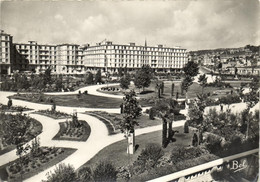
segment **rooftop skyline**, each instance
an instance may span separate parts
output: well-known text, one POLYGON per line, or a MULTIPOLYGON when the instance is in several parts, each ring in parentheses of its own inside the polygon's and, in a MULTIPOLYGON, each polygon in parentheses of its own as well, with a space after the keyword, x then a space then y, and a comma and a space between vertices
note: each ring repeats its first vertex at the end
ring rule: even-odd
POLYGON ((213 0, 211 1, 103 1, 99 2, 95 1, 80 1, 32 2, 33 1, 19 2, 15 1, 9 2, 5 1, 1 3, 1 27, 5 32, 14 36, 14 42, 20 42, 25 43, 31 40, 34 40, 42 44, 52 44, 73 43, 81 45, 85 44, 89 44, 93 45, 106 39, 119 44, 127 44, 134 41, 137 45, 144 45, 146 38, 148 47, 160 44, 170 47, 180 46, 189 50, 191 50, 232 47, 240 47, 249 44, 260 45, 259 12, 260 1, 254 0, 224 1, 217 1, 213 0))

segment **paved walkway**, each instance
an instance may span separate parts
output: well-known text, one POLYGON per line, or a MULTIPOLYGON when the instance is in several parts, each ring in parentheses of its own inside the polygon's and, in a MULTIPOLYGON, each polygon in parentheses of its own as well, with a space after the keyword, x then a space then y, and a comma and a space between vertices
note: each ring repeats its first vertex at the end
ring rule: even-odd
POLYGON ((112 98, 116 98, 123 99, 124 96, 122 95, 116 95, 105 93, 103 93, 96 90, 98 90, 103 87, 112 86, 117 86, 120 84, 118 83, 111 83, 113 84, 109 84, 93 85, 84 87, 72 92, 60 92, 46 93, 44 94, 51 95, 69 95, 78 94, 79 91, 81 91, 81 93, 86 92, 84 91, 88 91, 88 94, 91 95, 107 97, 112 98))
MULTIPOLYGON (((43 132, 39 135, 40 139, 41 146, 48 146, 63 147, 74 148, 78 150, 72 154, 62 161, 61 163, 71 164, 77 169, 82 165, 89 160, 101 150, 105 147, 113 143, 124 139, 123 134, 119 134, 110 136, 108 135, 108 131, 104 123, 96 118, 88 115, 80 113, 81 112, 96 110, 101 110, 109 112, 119 113, 119 109, 99 109, 83 108, 71 107, 57 106, 57 110, 68 113, 72 113, 75 108, 77 110, 79 119, 87 121, 91 128, 91 132, 90 136, 86 142, 68 141, 64 141, 52 140, 53 137, 58 133, 59 129, 59 122, 65 121, 65 119, 57 120, 44 116, 37 114, 30 113, 34 111, 27 112, 31 117, 37 120, 42 123, 43 127, 43 132)), ((13 100, 13 105, 25 106, 31 108, 35 110, 50 109, 51 105, 40 104, 19 100, 13 100)), ((0 166, 17 159, 16 152, 17 151, 13 150, 0 156, 0 166)), ((46 178, 45 174, 56 167, 54 166, 24 181, 39 181, 46 178)), ((161 125, 150 127, 136 130, 136 135, 139 135, 159 130, 161 129, 161 125)), ((16 93, 12 92, 0 92, 0 103, 6 104, 8 100, 7 97, 16 93)), ((180 126, 184 124, 184 120, 176 123, 175 122, 176 126, 180 126)), ((146 108, 142 109, 145 110, 146 108)))
MULTIPOLYGON (((49 146, 62 147, 75 148, 78 150, 61 162, 64 163, 73 165, 76 169, 92 158, 92 157, 105 147, 113 143, 124 139, 123 134, 119 134, 110 136, 108 135, 108 131, 106 127, 101 121, 94 117, 90 116, 86 114, 82 114, 81 112, 98 110, 109 112, 119 113, 119 109, 98 109, 73 107, 57 106, 57 110, 68 113, 72 113, 76 109, 79 114, 78 115, 79 119, 87 121, 91 128, 91 132, 90 136, 86 142, 66 141, 56 141, 51 139, 59 132, 59 126, 58 122, 63 122, 64 120, 55 120, 48 117, 35 114, 30 114, 30 116, 36 119, 42 123, 43 127, 43 132, 39 135, 41 144, 41 146, 49 146)), ((40 104, 19 100, 13 100, 13 105, 26 106, 35 110, 50 109, 51 105, 40 104)), ((17 158, 15 154, 15 150, 14 150, 0 156, 0 166, 5 164, 17 158)), ((45 174, 56 167, 54 166, 24 181, 33 181, 31 182, 39 181, 46 178, 45 174)), ((150 127, 136 130, 136 135, 139 135, 159 130, 161 130, 161 125, 150 127)), ((0 103, 6 104, 8 100, 6 97, 14 94, 14 92, 0 92, 0 103)), ((240 112, 246 107, 246 103, 237 104, 231 105, 232 111, 240 112)), ((98 87, 102 87, 105 85, 96 85, 83 88, 82 93, 86 88, 90 93, 90 94, 94 93, 98 87)), ((184 120, 177 122, 173 123, 173 127, 179 126, 183 125, 185 121, 184 120)), ((259 104, 253 109, 258 108, 259 110, 259 104)), ((115 95, 105 94, 113 97, 115 95)), ((182 113, 187 114, 183 109, 182 113)), ((218 109, 219 106, 214 106, 218 109)), ((97 95, 100 95, 99 91, 97 95)), ((224 110, 226 109, 224 106, 224 110)))

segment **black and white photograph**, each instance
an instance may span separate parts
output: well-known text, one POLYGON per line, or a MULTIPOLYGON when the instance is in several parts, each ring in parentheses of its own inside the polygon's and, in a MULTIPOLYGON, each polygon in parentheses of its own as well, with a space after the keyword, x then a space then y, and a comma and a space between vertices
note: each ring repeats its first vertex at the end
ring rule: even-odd
POLYGON ((20 0, 0 0, 0 172, 0 181, 7 182, 234 182, 259 182, 260 58, 260 0, 20 0))

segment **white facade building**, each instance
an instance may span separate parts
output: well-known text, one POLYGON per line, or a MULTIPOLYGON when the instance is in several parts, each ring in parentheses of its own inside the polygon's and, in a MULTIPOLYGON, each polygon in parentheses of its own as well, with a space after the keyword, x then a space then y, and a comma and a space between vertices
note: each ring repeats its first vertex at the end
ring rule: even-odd
POLYGON ((180 71, 188 61, 186 51, 186 49, 176 48, 163 47, 161 44, 156 47, 146 46, 136 46, 133 42, 128 45, 123 45, 113 44, 112 42, 106 41, 106 42, 98 44, 94 46, 86 46, 84 49, 84 63, 88 70, 104 69, 104 71, 117 72, 119 68, 126 68, 131 71, 132 70, 140 68, 144 65, 149 65, 156 71, 180 71))

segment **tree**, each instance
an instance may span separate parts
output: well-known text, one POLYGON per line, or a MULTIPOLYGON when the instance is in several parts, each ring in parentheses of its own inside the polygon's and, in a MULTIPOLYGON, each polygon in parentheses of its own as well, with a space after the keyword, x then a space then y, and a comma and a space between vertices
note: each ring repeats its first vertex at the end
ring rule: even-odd
POLYGON ((86 78, 85 83, 88 84, 93 84, 94 81, 94 77, 92 73, 90 72, 89 72, 86 78))
POLYGON ((158 100, 155 105, 152 109, 154 109, 159 117, 162 119, 162 147, 165 148, 170 140, 171 140, 174 133, 172 130, 172 123, 174 120, 174 113, 173 109, 174 109, 176 103, 172 100, 160 99, 162 100, 158 100), (169 125, 168 128, 168 138, 167 135, 167 124, 169 125))
POLYGON ((207 82, 207 78, 205 74, 201 75, 200 75, 198 79, 198 81, 202 87, 202 95, 204 93, 204 89, 206 86, 207 82))
POLYGON ((123 75, 123 70, 120 66, 120 68, 118 68, 118 73, 119 77, 122 77, 123 75))
POLYGON ((252 70, 252 76, 255 68, 256 68, 257 64, 257 60, 253 55, 249 57, 251 58, 249 59, 251 64, 252 70))
POLYGON ((183 92, 185 89, 186 95, 187 98, 187 94, 189 86, 193 85, 192 84, 193 78, 189 76, 185 76, 184 80, 181 82, 181 89, 183 95, 184 93, 183 92))
POLYGON ((198 64, 193 61, 189 61, 183 68, 183 70, 186 76, 194 77, 195 76, 198 74, 199 67, 198 64))
POLYGON ((127 147, 128 153, 129 153, 133 154, 134 150, 134 129, 135 125, 138 125, 138 123, 136 120, 141 114, 141 110, 142 110, 137 101, 135 92, 132 89, 129 93, 125 93, 125 96, 123 100, 123 106, 124 110, 123 115, 124 119, 120 124, 121 131, 125 133, 125 137, 127 138, 128 144, 128 149, 127 147), (130 140, 132 141, 129 141, 130 140))
POLYGON ((12 99, 10 97, 7 104, 9 110, 12 106, 12 99))
POLYGON ((97 83, 102 82, 101 71, 102 70, 98 70, 95 76, 95 83, 97 83))
POLYGON ((175 87, 174 83, 172 83, 171 92, 171 96, 175 95, 174 94, 174 85, 175 87))
POLYGON ((149 65, 143 65, 141 69, 137 71, 137 72, 135 76, 134 83, 137 88, 143 88, 143 92, 145 87, 149 87, 151 82, 152 74, 152 70, 149 65))
POLYGON ((48 67, 45 71, 43 77, 44 81, 44 85, 48 84, 46 83, 51 83, 52 82, 51 77, 51 69, 52 71, 51 67, 48 67))
POLYGON ((188 88, 191 84, 192 86, 193 78, 193 77, 197 75, 198 74, 198 70, 199 70, 198 64, 193 61, 189 61, 183 68, 184 74, 185 72, 185 77, 182 83, 182 90, 185 90, 186 92, 186 100, 187 98, 187 94, 188 88))
POLYGON ((159 82, 157 79, 155 86, 155 91, 157 91, 157 94, 158 98, 161 98, 162 90, 162 82, 159 82))
POLYGON ((23 156, 29 151, 30 147, 30 145, 28 144, 26 145, 27 138, 30 136, 31 136, 30 129, 33 121, 20 114, 18 114, 14 116, 16 117, 11 117, 6 121, 4 121, 3 139, 4 138, 5 138, 6 143, 15 145, 16 147, 16 155, 19 156, 19 165, 20 169, 22 169, 28 158, 23 156))
POLYGON ((122 78, 121 76, 120 83, 120 87, 123 89, 128 89, 130 84, 130 76, 131 75, 128 74, 124 75, 122 78))
POLYGON ((53 173, 52 171, 47 173, 47 180, 43 182, 68 182, 77 181, 76 173, 74 167, 70 165, 67 165, 63 163, 56 166, 53 173))

